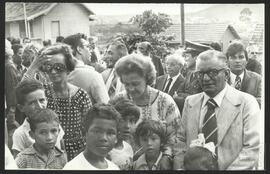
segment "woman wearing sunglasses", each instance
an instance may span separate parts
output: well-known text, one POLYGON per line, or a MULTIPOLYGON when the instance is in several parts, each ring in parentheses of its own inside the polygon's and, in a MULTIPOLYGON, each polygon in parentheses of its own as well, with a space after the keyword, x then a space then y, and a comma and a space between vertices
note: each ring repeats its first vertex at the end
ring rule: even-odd
POLYGON ((64 143, 67 154, 68 160, 73 159, 79 152, 79 151, 85 147, 85 136, 83 133, 83 125, 82 127, 83 116, 90 108, 92 104, 87 92, 80 88, 71 84, 67 82, 67 77, 70 72, 74 70, 74 59, 71 50, 69 46, 65 44, 59 44, 50 46, 42 51, 39 56, 36 57, 25 74, 23 78, 34 78, 34 74, 39 71, 40 67, 45 65, 45 69, 50 79, 51 83, 47 84, 44 84, 46 96, 48 100, 47 107, 54 110, 58 114, 61 125, 65 132, 64 139, 64 143))

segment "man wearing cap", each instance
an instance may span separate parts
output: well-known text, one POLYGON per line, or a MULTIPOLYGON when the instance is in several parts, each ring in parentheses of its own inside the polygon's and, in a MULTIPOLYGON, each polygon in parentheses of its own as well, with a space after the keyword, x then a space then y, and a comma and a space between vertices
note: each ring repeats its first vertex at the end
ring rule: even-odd
POLYGON ((194 74, 196 63, 196 59, 198 55, 202 52, 211 48, 207 46, 201 44, 188 41, 186 41, 186 45, 187 47, 183 54, 184 54, 185 59, 186 63, 185 80, 183 84, 179 90, 177 91, 177 95, 174 95, 174 97, 176 104, 177 104, 180 111, 181 112, 182 112, 184 104, 185 98, 190 95, 198 93, 202 91, 201 87, 198 80, 196 78, 194 74))
POLYGON ((150 54, 152 49, 153 49, 150 43, 146 41, 142 42, 141 42, 137 44, 137 52, 142 54, 142 55, 150 57, 156 69, 157 75, 156 73, 156 77, 158 77, 165 74, 164 69, 161 62, 160 58, 159 58, 155 56, 150 54))
POLYGON ((196 75, 202 87, 203 92, 196 94, 187 97, 185 102, 179 130, 180 133, 179 142, 175 144, 174 153, 174 169, 184 169, 183 164, 183 160, 185 153, 190 146, 192 140, 197 139, 198 134, 203 133, 205 138, 205 143, 213 142, 215 146, 215 151, 219 170, 252 170, 255 166, 258 160, 259 152, 259 126, 260 111, 259 106, 255 98, 251 95, 240 91, 230 86, 227 82, 230 76, 230 71, 227 66, 227 58, 223 53, 215 50, 208 50, 198 55, 196 62, 196 75))

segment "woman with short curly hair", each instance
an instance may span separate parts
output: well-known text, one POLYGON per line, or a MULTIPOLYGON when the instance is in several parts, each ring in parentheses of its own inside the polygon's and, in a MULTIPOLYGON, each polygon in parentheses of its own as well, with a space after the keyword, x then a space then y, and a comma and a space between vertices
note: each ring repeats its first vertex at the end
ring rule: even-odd
MULTIPOLYGON (((155 82, 156 76, 156 71, 154 66, 150 58, 137 54, 131 54, 119 59, 115 66, 116 68, 116 72, 120 78, 125 87, 125 92, 118 94, 130 99, 140 108, 140 117, 138 121, 137 120, 137 125, 144 120, 157 120, 163 123, 166 128, 166 136, 168 139, 168 143, 164 145, 164 161, 160 163, 166 162, 165 158, 170 159, 172 153, 173 145, 177 141, 178 135, 177 137, 179 127, 180 113, 176 104, 171 96, 163 92, 158 90, 151 87, 155 82)), ((171 167, 167 166, 162 169, 168 169, 171 167)))
POLYGON ((85 136, 83 133, 83 128, 82 124, 83 116, 87 113, 90 108, 92 104, 87 92, 80 88, 68 82, 68 74, 74 70, 75 64, 70 46, 63 44, 57 44, 48 47, 41 51, 38 57, 36 57, 25 74, 24 78, 34 78, 33 74, 43 65, 46 64, 45 69, 50 79, 51 83, 47 84, 44 84, 46 97, 47 97, 48 101, 47 107, 53 110, 58 114, 61 126, 63 127, 65 133, 64 138, 64 143, 67 154, 68 160, 70 160, 76 156, 85 146, 85 136))

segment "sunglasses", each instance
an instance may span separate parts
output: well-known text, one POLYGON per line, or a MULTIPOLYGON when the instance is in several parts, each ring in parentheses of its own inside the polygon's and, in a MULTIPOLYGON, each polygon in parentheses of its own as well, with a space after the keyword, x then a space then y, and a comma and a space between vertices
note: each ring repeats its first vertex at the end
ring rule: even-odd
POLYGON ((47 64, 46 67, 46 71, 50 73, 51 73, 53 69, 58 73, 61 73, 66 71, 67 70, 66 65, 59 63, 54 63, 56 64, 51 65, 53 64, 47 64))
POLYGON ((206 73, 211 79, 213 79, 218 75, 220 71, 224 70, 224 68, 221 69, 217 70, 218 69, 214 69, 207 71, 204 72, 200 71, 195 72, 195 77, 198 79, 202 79, 206 73))
POLYGON ((258 53, 256 52, 251 52, 252 55, 256 55, 258 53))

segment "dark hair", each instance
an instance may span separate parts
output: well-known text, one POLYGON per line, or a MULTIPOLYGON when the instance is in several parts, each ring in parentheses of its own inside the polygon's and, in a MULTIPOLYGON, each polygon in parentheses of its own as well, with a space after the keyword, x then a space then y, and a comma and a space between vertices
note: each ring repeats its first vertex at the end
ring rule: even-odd
POLYGON ((66 44, 60 43, 58 44, 57 44, 50 46, 43 50, 41 54, 48 55, 63 54, 65 58, 65 62, 67 69, 69 72, 73 71, 75 67, 75 63, 70 46, 66 44))
POLYGON ((140 123, 136 129, 135 136, 136 140, 140 145, 139 138, 142 137, 147 136, 153 133, 157 134, 160 138, 161 140, 161 144, 165 144, 167 142, 167 138, 165 132, 165 130, 161 122, 154 120, 144 120, 144 121, 140 123))
POLYGON ((199 160, 203 158, 205 158, 207 159, 207 163, 201 163, 202 166, 203 164, 205 168, 209 170, 218 170, 218 165, 217 158, 212 155, 212 152, 211 152, 207 149, 203 147, 194 146, 196 147, 189 148, 186 152, 184 156, 184 166, 185 170, 203 170, 199 168, 201 167, 199 166, 194 166, 194 160, 199 160))
POLYGON ((31 41, 29 42, 27 43, 29 43, 32 41, 27 37, 24 37, 23 39, 23 43, 25 43, 25 41, 31 41))
POLYGON ((59 36, 56 38, 56 42, 63 42, 64 38, 63 36, 59 36))
POLYGON ((122 82, 121 75, 126 74, 132 73, 136 73, 141 76, 145 78, 146 82, 147 85, 151 85, 155 82, 156 76, 156 71, 154 65, 151 60, 150 58, 142 56, 138 54, 130 54, 132 55, 128 55, 120 59, 116 62, 115 68, 117 73, 121 80, 122 82))
POLYGON ((51 41, 52 40, 48 39, 43 41, 43 45, 44 47, 52 45, 51 41))
POLYGON ((23 80, 17 85, 16 90, 16 97, 17 103, 22 105, 24 104, 26 95, 39 89, 44 90, 45 90, 43 84, 39 81, 35 79, 26 79, 24 80, 23 80))
POLYGON ((117 125, 117 131, 118 129, 118 125, 121 119, 121 117, 119 113, 117 111, 112 105, 108 104, 100 103, 95 103, 90 109, 85 116, 85 120, 83 122, 84 129, 85 133, 86 133, 93 122, 94 119, 103 119, 112 120, 116 121, 117 125))
POLYGON ((218 51, 222 51, 221 48, 220 44, 216 42, 212 42, 210 45, 213 49, 218 51))
POLYGON ((21 44, 20 38, 12 38, 11 43, 12 45, 17 44, 21 44))
POLYGON ((46 122, 47 123, 54 121, 58 123, 59 123, 59 119, 57 114, 52 110, 48 108, 42 108, 35 110, 35 111, 32 117, 28 118, 28 119, 30 126, 31 131, 35 131, 36 127, 37 124, 40 123, 46 122))
POLYGON ((239 52, 240 52, 244 51, 245 57, 247 62, 248 60, 248 54, 245 48, 243 43, 241 41, 235 40, 236 41, 232 41, 229 45, 226 52, 227 59, 229 59, 230 56, 233 56, 239 52))
POLYGON ((12 47, 11 47, 15 55, 16 54, 17 54, 19 49, 23 48, 24 47, 20 44, 13 44, 12 47))
POLYGON ((121 114, 121 116, 125 121, 125 117, 129 116, 130 115, 135 116, 136 122, 137 122, 140 116, 140 111, 139 107, 134 104, 131 100, 124 98, 126 97, 121 96, 117 96, 113 98, 108 102, 113 105, 117 111, 121 114))
POLYGON ((82 46, 81 39, 83 39, 87 40, 87 36, 85 34, 81 33, 78 33, 73 35, 67 36, 68 37, 64 38, 63 43, 67 44, 71 46, 73 56, 77 55, 76 54, 77 47, 80 46, 80 47, 82 46))

